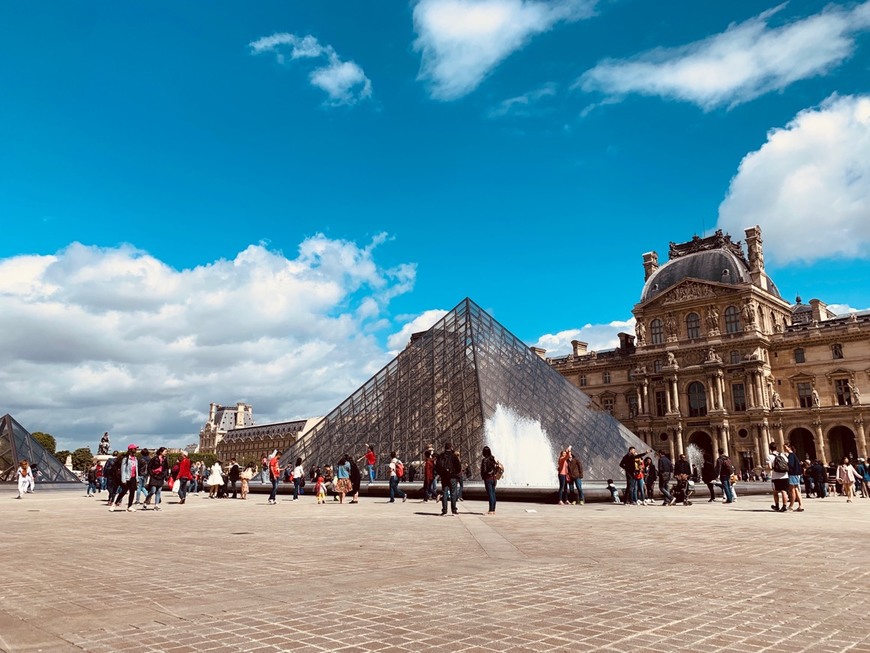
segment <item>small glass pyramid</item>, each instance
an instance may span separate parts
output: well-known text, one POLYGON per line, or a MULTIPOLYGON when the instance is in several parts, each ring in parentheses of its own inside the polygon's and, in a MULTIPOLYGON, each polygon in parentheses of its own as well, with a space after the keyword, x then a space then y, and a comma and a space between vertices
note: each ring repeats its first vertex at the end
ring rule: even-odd
POLYGON ((0 482, 15 481, 17 468, 21 459, 27 459, 34 471, 35 480, 39 483, 82 483, 79 478, 69 470, 38 442, 11 415, 7 414, 0 419, 0 482))

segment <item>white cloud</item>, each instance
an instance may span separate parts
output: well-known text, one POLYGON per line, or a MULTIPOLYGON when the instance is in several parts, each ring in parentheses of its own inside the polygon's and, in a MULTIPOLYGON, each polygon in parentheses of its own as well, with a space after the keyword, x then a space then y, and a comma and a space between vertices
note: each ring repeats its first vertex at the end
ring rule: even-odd
POLYGON ((870 311, 870 307, 861 309, 862 308, 854 308, 847 304, 828 304, 826 308, 838 316, 847 316, 852 313, 860 313, 870 311))
POLYGON ((193 443, 212 403, 251 402, 257 422, 325 414, 392 358, 368 326, 389 327, 382 313, 390 298, 411 288, 415 272, 413 264, 384 270, 373 257, 380 236, 366 247, 318 235, 303 241, 294 259, 253 244, 230 260, 220 260, 190 269, 176 270, 148 254, 129 246, 107 249, 74 244, 52 256, 22 256, 0 260, 0 388, 5 408, 28 429, 54 433, 62 448, 95 447, 100 433, 110 430, 119 446, 129 440, 148 445, 193 443))
POLYGON ((745 22, 729 26, 725 32, 684 46, 670 49, 660 48, 646 52, 631 60, 605 60, 581 76, 576 85, 587 91, 597 91, 618 96, 634 93, 672 98, 692 102, 708 110, 719 106, 740 104, 771 91, 781 90, 796 81, 826 74, 854 54, 857 33, 870 27, 870 1, 850 10, 834 5, 815 15, 775 28, 768 26, 769 19, 786 5, 781 5, 745 22))
POLYGON ((619 344, 618 333, 625 332, 633 335, 635 320, 633 317, 625 321, 615 321, 605 324, 587 324, 581 328, 565 330, 554 334, 543 334, 533 346, 547 350, 546 357, 558 357, 572 353, 573 349, 570 341, 575 340, 588 343, 588 351, 598 351, 616 348, 619 344))
POLYGON ((328 94, 329 98, 328 105, 350 105, 372 96, 372 84, 360 66, 354 62, 342 60, 331 45, 322 45, 312 34, 302 37, 289 33, 277 33, 248 43, 252 54, 274 53, 279 64, 286 64, 286 52, 289 52, 291 60, 325 58, 327 63, 314 69, 309 76, 310 83, 328 94))
POLYGON ((536 35, 549 31, 558 23, 578 20, 591 16, 595 5, 595 0, 557 0, 553 2, 543 2, 531 0, 420 0, 414 8, 413 19, 417 36, 413 48, 421 53, 422 61, 418 78, 429 82, 431 97, 441 100, 455 100, 473 91, 491 71, 513 52, 522 48, 536 35))
POLYGON ((870 98, 866 96, 831 96, 818 107, 802 111, 784 128, 772 130, 761 148, 745 156, 719 209, 718 226, 732 233, 740 233, 748 225, 761 224, 766 240, 765 253, 778 262, 807 261, 834 256, 867 257, 870 241, 870 98))
POLYGON ((391 354, 396 355, 406 347, 411 337, 415 333, 425 331, 430 328, 449 312, 442 309, 432 309, 426 311, 415 317, 406 323, 401 330, 391 335, 387 341, 387 346, 391 354))
POLYGON ((557 90, 556 84, 548 83, 534 90, 521 95, 507 99, 501 102, 489 112, 489 117, 494 118, 500 118, 508 115, 517 116, 527 116, 531 115, 538 110, 537 107, 544 99, 556 96, 557 90))

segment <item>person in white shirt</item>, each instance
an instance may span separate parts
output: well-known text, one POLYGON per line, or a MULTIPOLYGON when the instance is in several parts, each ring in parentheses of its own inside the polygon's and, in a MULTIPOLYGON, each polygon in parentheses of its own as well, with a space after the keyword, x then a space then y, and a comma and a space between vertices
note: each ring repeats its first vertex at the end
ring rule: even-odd
POLYGON ((767 458, 767 468, 770 469, 773 488, 774 503, 771 507, 774 511, 781 512, 787 512, 787 496, 789 489, 788 458, 779 452, 776 443, 771 442, 769 446, 770 453, 767 458), (785 467, 785 471, 778 471, 777 468, 781 468, 784 462, 785 467))

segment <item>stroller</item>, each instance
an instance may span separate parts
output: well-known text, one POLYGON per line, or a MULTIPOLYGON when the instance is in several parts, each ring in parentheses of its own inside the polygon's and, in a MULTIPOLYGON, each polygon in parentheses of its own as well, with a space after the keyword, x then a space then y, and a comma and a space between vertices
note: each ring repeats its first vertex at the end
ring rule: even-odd
POLYGON ((694 486, 695 484, 691 479, 684 475, 680 475, 677 479, 676 484, 672 491, 675 502, 680 502, 688 506, 692 503, 689 499, 694 493, 694 486))

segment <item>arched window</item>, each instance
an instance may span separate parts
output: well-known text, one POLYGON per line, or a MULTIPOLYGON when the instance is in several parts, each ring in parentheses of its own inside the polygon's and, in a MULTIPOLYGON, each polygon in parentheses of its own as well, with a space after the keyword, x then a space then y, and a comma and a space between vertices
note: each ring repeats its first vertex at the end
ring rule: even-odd
POLYGON ((739 310, 734 306, 728 306, 725 311, 725 317, 726 333, 738 333, 741 331, 740 314, 739 310))
POLYGON ((700 318, 698 314, 693 312, 687 315, 686 320, 687 337, 690 339, 696 339, 700 338, 700 318))
POLYGON ((603 383, 607 384, 611 383, 611 374, 609 370, 604 370, 602 375, 603 383))
POLYGON ((843 359, 843 348, 842 344, 836 343, 831 346, 832 354, 832 359, 843 359))
POLYGON ((660 319, 654 319, 650 324, 651 340, 652 344, 664 344, 664 335, 663 324, 660 319))
POLYGON ((730 352, 730 360, 731 364, 739 364, 741 361, 741 355, 739 351, 734 350, 730 352))
POLYGON ((663 365, 662 359, 658 359, 654 361, 654 372, 657 373, 661 373, 663 365))
POLYGON ((803 348, 798 348, 793 351, 794 357, 794 363, 805 363, 805 352, 803 348))
POLYGON ((706 392, 703 384, 696 381, 688 385, 689 409, 689 417, 696 417, 705 416, 707 413, 706 392))

